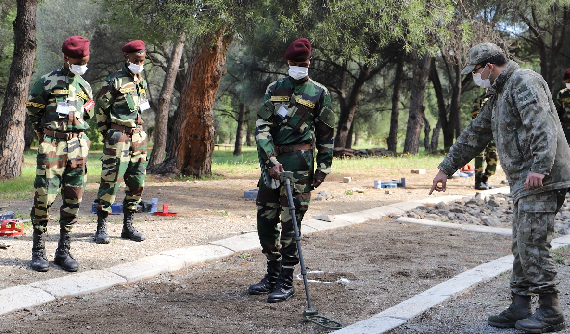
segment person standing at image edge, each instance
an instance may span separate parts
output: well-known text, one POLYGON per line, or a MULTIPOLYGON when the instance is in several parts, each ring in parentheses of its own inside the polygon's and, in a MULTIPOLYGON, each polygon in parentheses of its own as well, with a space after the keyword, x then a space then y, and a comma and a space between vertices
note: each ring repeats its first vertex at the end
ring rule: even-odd
POLYGON ((519 68, 517 63, 507 59, 502 49, 492 43, 481 43, 470 49, 468 63, 461 74, 472 73, 475 83, 484 88, 488 88, 488 100, 475 119, 466 127, 439 166, 430 191, 445 191, 448 177, 474 157, 494 138, 501 163, 508 180, 513 200, 512 249, 514 260, 510 283, 511 303, 507 309, 488 318, 488 325, 501 328, 515 328, 528 333, 542 333, 563 330, 566 326, 556 281, 556 266, 550 253, 554 229, 554 217, 564 203, 567 190, 570 185, 570 151, 547 84, 539 74, 531 70, 519 68), (535 294, 539 296, 537 310, 532 314, 532 299, 535 294))

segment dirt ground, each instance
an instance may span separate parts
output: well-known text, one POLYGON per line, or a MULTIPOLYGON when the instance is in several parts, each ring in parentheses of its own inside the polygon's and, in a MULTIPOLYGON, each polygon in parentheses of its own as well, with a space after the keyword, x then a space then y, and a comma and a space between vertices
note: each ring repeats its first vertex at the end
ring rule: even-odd
MULTIPOLYGON (((100 293, 55 302, 0 317, 0 333, 107 333, 111 332, 170 333, 326 333, 330 331, 304 321, 301 314, 306 308, 302 279, 296 281, 297 296, 285 303, 267 304, 263 296, 248 296, 245 292, 248 285, 256 282, 263 276, 265 261, 259 251, 235 255, 223 260, 124 286, 118 286, 100 293)), ((367 318, 463 271, 509 253, 509 237, 448 230, 398 223, 389 218, 347 228, 305 236, 302 241, 308 271, 324 271, 308 277, 322 282, 310 283, 313 306, 319 313, 348 325, 367 318)), ((96 183, 88 185, 78 224, 73 230, 72 253, 79 262, 80 271, 103 268, 155 254, 165 250, 200 244, 256 229, 254 202, 243 198, 243 191, 256 188, 257 173, 224 176, 221 180, 207 181, 177 182, 153 177, 148 180, 144 199, 159 198, 159 204, 168 203, 170 211, 179 213, 176 217, 158 217, 145 214, 137 215, 137 228, 145 233, 149 239, 141 243, 120 239, 121 216, 114 216, 111 226, 112 243, 108 245, 96 245, 92 239, 95 228, 95 215, 90 213, 90 204, 96 196, 96 183)), ((427 196, 436 168, 428 169, 426 175, 411 174, 408 167, 397 169, 353 170, 350 175, 333 174, 313 194, 313 199, 322 191, 329 191, 333 197, 322 201, 312 201, 306 217, 354 212, 399 202, 423 199, 427 196), (388 180, 406 177, 406 188, 391 189, 391 193, 373 188, 374 180, 388 180), (342 183, 345 176, 352 176, 351 183, 342 183)), ((28 228, 26 236, 0 240, 9 244, 8 249, 0 249, 0 288, 44 280, 69 274, 53 265, 47 273, 38 273, 28 269, 32 234, 28 228)), ((434 196, 473 194, 473 178, 459 178, 448 182, 448 191, 434 196)), ((17 212, 26 219, 32 199, 3 201, 0 206, 17 212)), ((57 243, 57 221, 52 221, 49 227, 48 258, 51 262, 57 243)), ((505 175, 500 170, 490 183, 497 187, 505 175)), ((55 209, 51 215, 58 216, 55 209)))
MULTIPOLYGON (((118 286, 103 292, 75 298, 61 300, 32 309, 16 312, 0 318, 0 333, 263 333, 325 333, 332 332, 304 320, 302 313, 307 307, 300 270, 296 270, 299 279, 295 281, 296 295, 290 301, 277 304, 265 303, 266 296, 248 296, 246 290, 248 285, 256 282, 264 272, 265 261, 260 253, 237 254, 228 258, 126 286, 118 286)), ((311 234, 302 239, 309 279, 317 281, 309 283, 312 306, 322 315, 348 325, 376 314, 470 268, 509 253, 508 237, 397 223, 390 218, 327 232, 311 234)))

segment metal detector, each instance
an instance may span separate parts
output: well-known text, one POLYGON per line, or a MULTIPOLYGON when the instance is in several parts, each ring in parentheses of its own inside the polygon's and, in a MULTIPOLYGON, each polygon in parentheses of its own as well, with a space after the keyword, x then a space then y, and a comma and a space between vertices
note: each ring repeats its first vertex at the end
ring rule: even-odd
POLYGON ((295 207, 293 199, 293 195, 291 189, 291 185, 293 178, 293 172, 284 171, 280 173, 280 181, 285 184, 286 191, 293 223, 295 234, 295 238, 301 266, 301 273, 303 277, 308 307, 308 309, 303 312, 303 316, 309 321, 314 323, 322 327, 335 330, 343 328, 343 325, 339 322, 327 318, 319 315, 317 310, 312 309, 309 293, 309 289, 306 275, 307 273, 305 267, 301 249, 300 236, 295 213, 295 207))

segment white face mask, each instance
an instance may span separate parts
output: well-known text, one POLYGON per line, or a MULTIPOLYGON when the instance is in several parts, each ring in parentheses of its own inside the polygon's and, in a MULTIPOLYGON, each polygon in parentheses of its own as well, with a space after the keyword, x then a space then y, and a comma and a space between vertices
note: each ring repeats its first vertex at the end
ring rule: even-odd
POLYGON ((293 79, 298 80, 302 79, 308 76, 308 67, 289 66, 288 74, 293 78, 293 79))
POLYGON ((489 78, 490 76, 486 79, 482 79, 481 76, 481 75, 485 70, 487 65, 486 65, 483 70, 482 72, 474 74, 473 77, 474 82, 479 86, 486 89, 491 87, 491 83, 489 78))
POLYGON ((566 87, 566 88, 570 89, 570 83, 565 83, 566 87))
POLYGON ((82 76, 87 70, 88 69, 87 65, 81 65, 69 64, 69 62, 68 61, 69 69, 70 71, 76 75, 82 76))
POLYGON ((137 74, 141 73, 142 72, 144 68, 144 64, 140 65, 137 65, 129 62, 128 68, 132 73, 137 74))

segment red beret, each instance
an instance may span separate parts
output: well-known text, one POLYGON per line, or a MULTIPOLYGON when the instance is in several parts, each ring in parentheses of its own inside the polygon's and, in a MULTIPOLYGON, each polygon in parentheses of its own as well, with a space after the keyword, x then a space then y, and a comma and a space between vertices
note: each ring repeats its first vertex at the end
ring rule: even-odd
POLYGON ((67 56, 71 58, 82 58, 89 55, 89 50, 90 42, 88 39, 75 35, 77 36, 72 36, 65 40, 62 46, 62 52, 67 56))
POLYGON ((141 40, 136 40, 129 42, 122 47, 122 52, 129 53, 140 51, 144 51, 145 49, 145 43, 141 40))
POLYGON ((570 68, 566 70, 563 76, 563 80, 565 80, 570 79, 570 68))
POLYGON ((291 43, 284 54, 284 59, 298 62, 307 60, 311 54, 311 45, 308 39, 302 38, 291 43))

